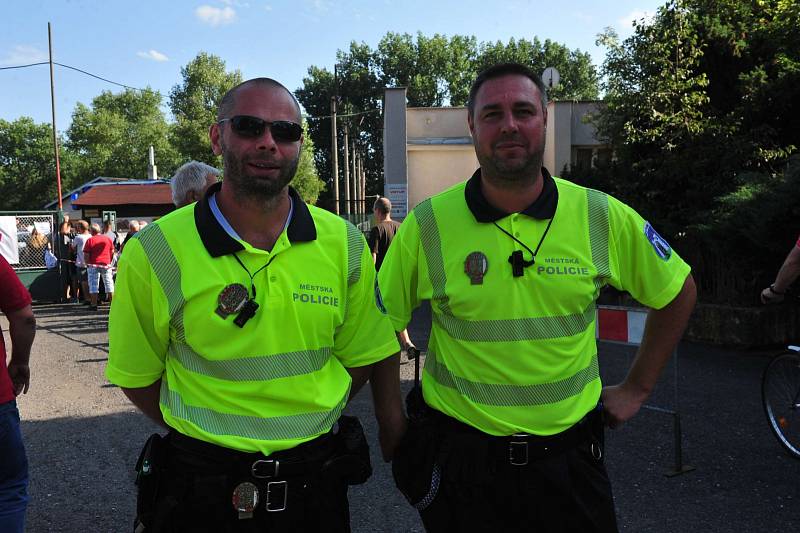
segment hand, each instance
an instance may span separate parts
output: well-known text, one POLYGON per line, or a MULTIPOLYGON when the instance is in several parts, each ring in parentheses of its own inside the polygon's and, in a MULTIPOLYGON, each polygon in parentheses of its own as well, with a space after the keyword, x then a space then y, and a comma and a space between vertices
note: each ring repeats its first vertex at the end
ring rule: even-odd
POLYGON ((8 372, 13 386, 14 394, 17 396, 24 393, 27 393, 29 389, 30 375, 30 370, 27 364, 24 365, 15 363, 12 358, 8 365, 8 372))
POLYGON ((648 395, 632 390, 632 388, 624 384, 604 387, 601 394, 601 399, 603 403, 604 415, 605 424, 611 429, 615 429, 631 418, 638 412, 648 395))
POLYGON ((771 286, 764 289, 761 293, 760 297, 763 304, 774 304, 782 302, 784 299, 784 293, 776 293, 771 286))
POLYGON ((395 451, 406 431, 407 427, 407 420, 401 409, 400 412, 394 414, 383 421, 379 421, 379 441, 384 461, 388 462, 392 461, 395 451))

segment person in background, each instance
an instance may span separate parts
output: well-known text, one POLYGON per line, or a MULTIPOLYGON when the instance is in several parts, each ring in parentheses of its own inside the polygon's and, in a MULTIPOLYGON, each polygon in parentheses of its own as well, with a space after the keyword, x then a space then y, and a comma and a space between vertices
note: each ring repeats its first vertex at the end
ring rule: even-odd
MULTIPOLYGON (((376 222, 375 226, 371 228, 368 240, 368 245, 372 254, 376 269, 379 272, 385 256, 400 224, 391 218, 391 213, 392 205, 390 200, 384 197, 380 197, 374 202, 373 209, 373 214, 376 222)), ((398 339, 400 343, 402 351, 401 356, 401 364, 408 362, 407 351, 417 349, 409 337, 407 329, 404 329, 398 333, 398 339)))
POLYGON ((103 225, 102 234, 108 237, 112 241, 115 251, 119 251, 119 238, 117 233, 113 230, 113 226, 110 220, 104 220, 103 225))
POLYGON ((23 533, 28 497, 28 463, 20 428, 20 421, 16 398, 21 394, 28 393, 30 382, 29 358, 36 328, 36 322, 32 308, 30 295, 4 257, 0 254, 0 310, 8 319, 11 354, 10 359, 6 365, 7 354, 3 334, 0 330, 0 416, 0 530, 4 533, 23 533))
POLYGON ((89 294, 88 285, 88 273, 84 253, 84 246, 91 236, 89 229, 89 223, 82 219, 77 221, 76 225, 78 231, 73 240, 72 249, 76 257, 75 261, 78 277, 81 287, 84 300, 84 304, 90 304, 90 300, 86 299, 89 294))
POLYGON ((88 279, 90 302, 90 309, 95 312, 98 308, 99 281, 102 276, 105 293, 110 304, 113 298, 114 284, 112 265, 115 253, 113 243, 107 235, 102 233, 99 224, 93 223, 91 227, 91 238, 84 244, 84 254, 88 272, 88 279))
POLYGON ((779 303, 783 301, 787 292, 792 284, 800 275, 800 236, 797 241, 788 254, 777 274, 774 282, 768 287, 763 289, 760 296, 762 303, 767 304, 779 303))
POLYGON ((128 231, 120 246, 120 252, 123 250, 127 242, 141 229, 138 221, 134 220, 130 220, 128 226, 128 231))
POLYGON ((196 161, 190 161, 179 168, 173 177, 170 182, 173 202, 177 208, 199 201, 203 196, 208 187, 217 182, 220 174, 219 170, 207 164, 196 161))

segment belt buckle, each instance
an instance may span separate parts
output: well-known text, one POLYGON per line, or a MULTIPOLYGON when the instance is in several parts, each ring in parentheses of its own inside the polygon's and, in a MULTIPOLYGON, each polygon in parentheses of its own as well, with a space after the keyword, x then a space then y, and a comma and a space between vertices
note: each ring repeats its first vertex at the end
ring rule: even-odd
MULTIPOLYGON (((529 457, 528 454, 528 442, 525 440, 511 440, 509 443, 509 463, 514 466, 524 466, 528 464, 529 457)), ((511 438, 525 438, 529 436, 526 434, 514 434, 511 438)))
POLYGON ((274 478, 278 476, 279 470, 279 460, 256 460, 251 466, 251 473, 254 478, 262 479, 267 478, 274 478), (272 465, 272 473, 263 473, 261 469, 266 465, 272 465))
POLYGON ((288 488, 288 484, 286 480, 282 481, 271 482, 267 483, 267 489, 265 497, 266 503, 266 508, 267 512, 278 512, 283 511, 287 508, 288 488), (282 490, 282 502, 280 502, 280 495, 278 499, 280 503, 275 507, 272 506, 273 494, 273 490, 282 490))

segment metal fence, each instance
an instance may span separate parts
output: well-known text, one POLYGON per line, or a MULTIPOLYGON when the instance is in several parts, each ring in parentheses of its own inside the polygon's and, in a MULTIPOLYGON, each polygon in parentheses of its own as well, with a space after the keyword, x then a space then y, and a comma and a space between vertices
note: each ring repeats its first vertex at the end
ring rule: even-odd
POLYGON ((7 254, 6 258, 15 270, 20 271, 40 270, 46 269, 45 252, 48 248, 55 251, 55 241, 58 232, 54 213, 0 213, 4 223, 4 238, 16 238, 16 243, 7 243, 3 247, 7 254))

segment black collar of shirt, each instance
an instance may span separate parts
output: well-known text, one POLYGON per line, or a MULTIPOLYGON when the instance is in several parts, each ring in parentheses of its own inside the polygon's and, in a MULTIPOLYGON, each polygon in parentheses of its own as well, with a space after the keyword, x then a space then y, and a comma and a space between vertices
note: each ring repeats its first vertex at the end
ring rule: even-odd
MULTIPOLYGON (((465 189, 465 198, 468 207, 477 221, 483 223, 494 222, 510 215, 509 214, 489 204, 481 190, 481 170, 479 167, 467 182, 465 189)), ((543 187, 540 195, 534 202, 520 212, 533 218, 544 220, 552 218, 555 214, 558 201, 558 191, 554 180, 546 168, 542 167, 543 187)))
MULTIPOLYGON (((209 200, 212 194, 220 191, 222 182, 210 186, 203 198, 195 204, 194 213, 195 223, 204 246, 212 257, 218 257, 236 252, 244 249, 243 245, 238 241, 230 236, 217 220, 210 207, 209 200)), ((312 241, 316 239, 316 228, 308 207, 293 188, 289 187, 289 194, 293 201, 293 214, 286 232, 291 243, 312 241)))

